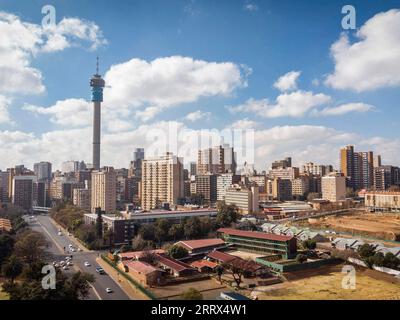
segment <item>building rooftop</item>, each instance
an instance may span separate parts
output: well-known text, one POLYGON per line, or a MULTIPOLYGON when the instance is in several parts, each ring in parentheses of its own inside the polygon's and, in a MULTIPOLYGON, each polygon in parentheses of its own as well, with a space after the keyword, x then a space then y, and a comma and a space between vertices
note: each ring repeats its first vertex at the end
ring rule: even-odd
POLYGON ((126 261, 128 262, 124 262, 124 265, 138 273, 147 275, 156 271, 163 271, 145 262, 139 261, 126 261))
POLYGON ((156 258, 158 262, 158 263, 162 264, 175 271, 179 272, 190 269, 194 269, 191 266, 178 260, 176 260, 167 256, 163 254, 156 254, 156 258))
POLYGON ((165 252, 165 250, 161 249, 154 249, 156 250, 142 251, 135 251, 120 253, 117 255, 119 256, 121 260, 139 260, 149 253, 161 254, 165 252))
POLYGON ((195 268, 200 268, 204 266, 213 269, 217 266, 218 266, 218 264, 211 261, 209 261, 204 259, 202 260, 198 260, 191 263, 191 266, 195 268))
POLYGON ((215 238, 211 239, 205 239, 195 240, 179 241, 176 245, 181 245, 191 250, 196 249, 207 248, 205 247, 224 245, 225 243, 222 239, 218 238, 215 238))
POLYGON ((238 257, 222 252, 216 250, 207 254, 207 257, 226 263, 230 262, 236 259, 238 259, 238 257))
POLYGON ((291 236, 275 235, 277 234, 258 232, 250 231, 246 231, 228 228, 221 228, 217 230, 218 232, 223 233, 230 235, 242 237, 261 239, 265 240, 280 241, 288 241, 294 238, 291 236))

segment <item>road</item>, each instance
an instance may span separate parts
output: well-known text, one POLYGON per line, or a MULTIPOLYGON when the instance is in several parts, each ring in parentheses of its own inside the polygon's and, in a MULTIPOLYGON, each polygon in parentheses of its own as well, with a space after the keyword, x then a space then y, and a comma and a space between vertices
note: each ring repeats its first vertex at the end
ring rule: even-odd
MULTIPOLYGON (((75 271, 81 270, 80 271, 89 273, 95 276, 95 281, 90 292, 89 300, 129 300, 129 298, 116 282, 107 275, 100 275, 95 270, 97 266, 96 259, 100 252, 84 250, 86 251, 72 253, 73 257, 72 261, 75 271), (114 291, 111 293, 107 293, 105 288, 110 288, 114 291), (84 262, 89 262, 91 266, 89 267, 84 266, 84 262)), ((66 256, 71 255, 71 253, 67 253, 64 248, 68 248, 69 244, 71 244, 76 248, 77 246, 72 238, 65 234, 59 237, 57 227, 51 222, 50 217, 43 215, 39 215, 32 219, 27 220, 31 229, 40 232, 46 237, 50 244, 48 250, 52 257, 50 262, 64 260, 66 256)), ((65 271, 69 273, 72 271, 65 271)))

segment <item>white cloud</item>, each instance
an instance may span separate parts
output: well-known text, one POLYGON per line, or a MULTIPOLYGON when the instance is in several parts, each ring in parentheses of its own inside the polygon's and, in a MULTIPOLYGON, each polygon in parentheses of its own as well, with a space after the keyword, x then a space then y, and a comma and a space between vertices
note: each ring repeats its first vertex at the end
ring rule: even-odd
MULTIPOLYGON (((313 161, 317 163, 338 165, 338 150, 345 145, 357 142, 356 149, 361 150, 372 150, 382 155, 385 164, 400 165, 397 151, 400 147, 400 139, 387 139, 380 137, 372 137, 363 139, 359 135, 349 132, 345 132, 323 126, 303 125, 299 126, 278 126, 267 129, 255 129, 255 164, 257 169, 267 169, 272 161, 288 155, 292 155, 297 166, 307 161, 313 161)), ((191 129, 179 122, 163 122, 141 125, 137 128, 117 133, 105 132, 102 138, 101 165, 111 165, 117 167, 127 167, 129 163, 129 155, 123 150, 132 150, 139 145, 145 148, 146 156, 159 155, 168 150, 179 150, 178 155, 183 156, 186 163, 196 160, 199 137, 208 137, 221 131, 215 129, 207 132, 191 129)), ((26 133, 19 131, 0 131, 0 149, 5 151, 0 159, 0 168, 12 167, 17 163, 23 163, 30 167, 37 161, 48 160, 52 162, 55 168, 59 168, 62 162, 68 159, 81 159, 91 163, 91 126, 82 128, 52 131, 37 136, 32 133, 26 133)))
POLYGON ((244 6, 244 10, 247 11, 258 11, 258 6, 256 4, 248 3, 250 4, 245 4, 244 6))
POLYGON ((232 62, 209 62, 181 56, 170 56, 156 59, 150 62, 139 59, 132 59, 126 62, 114 65, 106 72, 105 77, 106 84, 110 87, 105 88, 105 103, 119 108, 131 108, 142 109, 136 114, 144 120, 149 120, 166 108, 196 101, 202 97, 221 96, 230 96, 236 88, 242 87, 247 85, 245 77, 242 75, 241 68, 232 62))
POLYGON ((342 115, 353 112, 361 113, 365 113, 374 110, 375 108, 374 106, 362 103, 348 103, 350 104, 345 104, 334 107, 329 107, 325 108, 320 111, 315 111, 315 115, 328 116, 335 116, 342 115))
POLYGON ((400 85, 400 9, 394 9, 389 11, 377 14, 366 22, 356 34, 357 42, 351 43, 349 38, 346 34, 342 34, 339 40, 334 43, 331 48, 331 54, 335 63, 335 71, 327 77, 325 84, 336 89, 348 89, 360 92, 385 87, 394 87, 400 85))
POLYGON ((254 113, 262 117, 268 118, 285 117, 283 116, 292 117, 301 117, 307 114, 311 110, 326 104, 331 101, 330 97, 321 93, 315 94, 311 92, 298 90, 290 93, 283 93, 278 96, 275 102, 271 104, 268 99, 256 100, 251 98, 241 105, 227 108, 233 113, 244 112, 254 113))
POLYGON ((39 114, 49 115, 52 122, 62 126, 75 127, 86 126, 90 124, 91 116, 92 115, 91 104, 87 101, 83 99, 68 99, 57 101, 53 106, 47 107, 43 107, 31 105, 26 105, 22 108, 24 110, 39 114))
POLYGON ((40 25, 22 21, 18 16, 1 11, 0 12, 0 93, 23 94, 39 94, 44 92, 45 88, 42 82, 43 78, 40 70, 36 69, 31 66, 32 59, 39 54, 43 52, 50 52, 59 51, 71 46, 76 46, 82 43, 88 43, 91 50, 105 43, 105 41, 98 26, 92 22, 81 20, 77 18, 65 18, 58 24, 54 27, 48 27, 44 28, 40 25))
POLYGON ((211 113, 209 112, 204 112, 200 110, 199 110, 192 112, 186 115, 185 119, 191 122, 195 122, 199 120, 206 119, 210 119, 211 115, 211 113))
POLYGON ((107 44, 107 40, 103 37, 102 32, 98 26, 94 22, 80 19, 78 18, 63 18, 57 25, 46 27, 43 31, 47 38, 45 44, 41 47, 41 51, 48 52, 60 51, 72 46, 80 46, 82 42, 88 42, 90 50, 94 50, 103 45, 107 44))
POLYGON ((297 89, 297 81, 301 73, 300 71, 291 71, 282 76, 274 83, 274 87, 278 89, 283 92, 295 90, 297 89))
POLYGON ((3 123, 13 123, 10 116, 9 112, 9 108, 11 101, 11 99, 2 95, 0 95, 0 124, 3 123))
POLYGON ((247 119, 249 118, 245 118, 236 121, 231 124, 232 125, 227 126, 227 128, 234 129, 255 129, 259 127, 261 125, 257 122, 252 120, 247 119))

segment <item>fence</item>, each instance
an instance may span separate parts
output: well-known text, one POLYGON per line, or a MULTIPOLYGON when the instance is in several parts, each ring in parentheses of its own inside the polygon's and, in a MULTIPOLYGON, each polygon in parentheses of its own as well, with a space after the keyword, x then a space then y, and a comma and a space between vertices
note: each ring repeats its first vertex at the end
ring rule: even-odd
MULTIPOLYGON (((373 266, 372 268, 377 271, 392 275, 399 277, 400 275, 400 271, 384 267, 373 266)), ((349 262, 365 267, 367 267, 367 265, 361 260, 354 258, 349 257, 348 260, 349 262)))
POLYGON ((108 264, 117 271, 139 290, 140 291, 144 294, 150 299, 153 300, 157 300, 157 297, 151 292, 145 288, 140 284, 124 272, 120 272, 122 271, 113 264, 106 256, 102 255, 101 254, 101 258, 108 264))

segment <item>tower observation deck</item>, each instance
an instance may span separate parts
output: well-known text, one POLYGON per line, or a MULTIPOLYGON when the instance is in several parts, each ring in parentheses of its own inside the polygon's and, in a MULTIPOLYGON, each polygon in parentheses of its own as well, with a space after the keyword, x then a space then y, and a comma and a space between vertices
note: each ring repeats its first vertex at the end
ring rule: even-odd
POLYGON ((100 169, 100 158, 101 128, 101 102, 103 102, 103 89, 105 86, 105 82, 99 73, 98 62, 98 57, 97 59, 96 74, 94 74, 90 80, 91 92, 91 100, 93 103, 93 111, 94 109, 93 116, 93 167, 96 171, 100 169))

